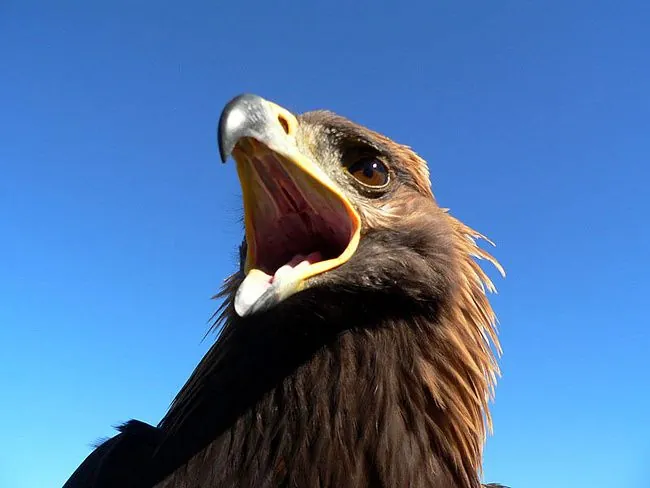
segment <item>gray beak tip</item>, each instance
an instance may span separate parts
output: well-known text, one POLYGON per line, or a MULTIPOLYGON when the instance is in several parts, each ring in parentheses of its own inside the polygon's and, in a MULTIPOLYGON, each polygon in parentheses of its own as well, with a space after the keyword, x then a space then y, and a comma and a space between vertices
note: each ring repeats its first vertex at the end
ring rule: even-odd
POLYGON ((253 124, 261 119, 260 115, 260 111, 266 101, 257 95, 249 94, 241 94, 228 102, 221 113, 218 126, 218 140, 219 152, 222 162, 226 162, 238 140, 243 134, 244 124, 253 124))

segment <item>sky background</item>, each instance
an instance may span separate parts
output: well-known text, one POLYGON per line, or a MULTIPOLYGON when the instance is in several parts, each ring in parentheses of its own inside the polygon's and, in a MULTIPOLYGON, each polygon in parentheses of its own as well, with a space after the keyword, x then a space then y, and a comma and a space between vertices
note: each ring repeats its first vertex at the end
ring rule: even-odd
POLYGON ((646 190, 650 159, 650 2, 538 1, 360 2, 274 2, 58 1, 0 0, 0 488, 60 487, 100 437, 113 435, 112 426, 133 417, 156 424, 213 339, 202 340, 217 303, 209 299, 235 266, 235 248, 240 239, 240 193, 233 164, 220 165, 214 131, 221 108, 233 95, 252 91, 297 112, 328 108, 414 147, 430 163, 433 188, 441 204, 498 243, 494 252, 509 272, 493 302, 500 319, 503 375, 493 407, 495 430, 485 451, 485 479, 519 488, 650 487, 650 338, 648 266, 650 199, 646 190))

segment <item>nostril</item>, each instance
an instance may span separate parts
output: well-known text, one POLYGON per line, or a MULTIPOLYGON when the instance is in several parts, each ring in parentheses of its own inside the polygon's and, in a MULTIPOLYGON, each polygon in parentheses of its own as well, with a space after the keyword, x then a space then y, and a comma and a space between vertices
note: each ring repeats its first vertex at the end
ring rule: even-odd
POLYGON ((278 120, 284 131, 288 136, 290 132, 290 127, 289 122, 283 115, 278 115, 278 120))

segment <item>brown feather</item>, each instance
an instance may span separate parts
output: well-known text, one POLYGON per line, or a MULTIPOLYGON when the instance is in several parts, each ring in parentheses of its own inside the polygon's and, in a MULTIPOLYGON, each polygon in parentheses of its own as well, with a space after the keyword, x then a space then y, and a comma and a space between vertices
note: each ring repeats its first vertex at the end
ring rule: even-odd
POLYGON ((495 315, 486 296, 495 286, 474 259, 485 259, 503 273, 497 261, 476 243, 483 237, 437 206, 431 191, 427 164, 407 147, 325 111, 302 115, 304 147, 321 158, 338 156, 331 140, 362 139, 390 154, 405 176, 390 198, 379 201, 360 198, 355 202, 363 220, 362 244, 349 262, 325 275, 316 285, 294 296, 259 318, 240 319, 233 312, 232 297, 243 276, 240 271, 227 280, 220 296, 225 299, 216 322, 221 328, 219 338, 192 374, 160 425, 168 438, 157 450, 161 465, 185 464, 156 485, 160 488, 176 486, 425 487, 479 488, 483 445, 491 424, 488 406, 499 371, 495 355, 500 353, 495 315))

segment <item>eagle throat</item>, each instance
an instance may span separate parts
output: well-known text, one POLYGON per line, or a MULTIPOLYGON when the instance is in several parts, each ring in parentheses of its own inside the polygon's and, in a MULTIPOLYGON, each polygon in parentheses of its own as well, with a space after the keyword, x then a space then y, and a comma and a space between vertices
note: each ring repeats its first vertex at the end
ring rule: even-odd
MULTIPOLYGON (((380 274, 374 277, 376 288, 369 292, 350 277, 348 287, 324 287, 303 292, 260 317, 240 318, 231 313, 232 299, 227 297, 222 310, 223 323, 219 338, 180 393, 160 426, 168 438, 157 454, 169 466, 186 465, 156 486, 161 488, 192 480, 199 486, 323 486, 354 487, 394 486, 479 488, 482 448, 489 422, 487 406, 497 369, 489 340, 496 342, 494 327, 495 319, 484 292, 493 285, 472 257, 492 258, 473 241, 478 235, 444 212, 449 228, 458 235, 447 252, 449 262, 437 264, 455 271, 442 280, 406 269, 399 286, 382 285, 380 274), (422 292, 423 283, 409 282, 409 278, 427 281, 429 295, 422 292)), ((235 275, 225 286, 224 296, 231 297, 242 276, 235 275)))

